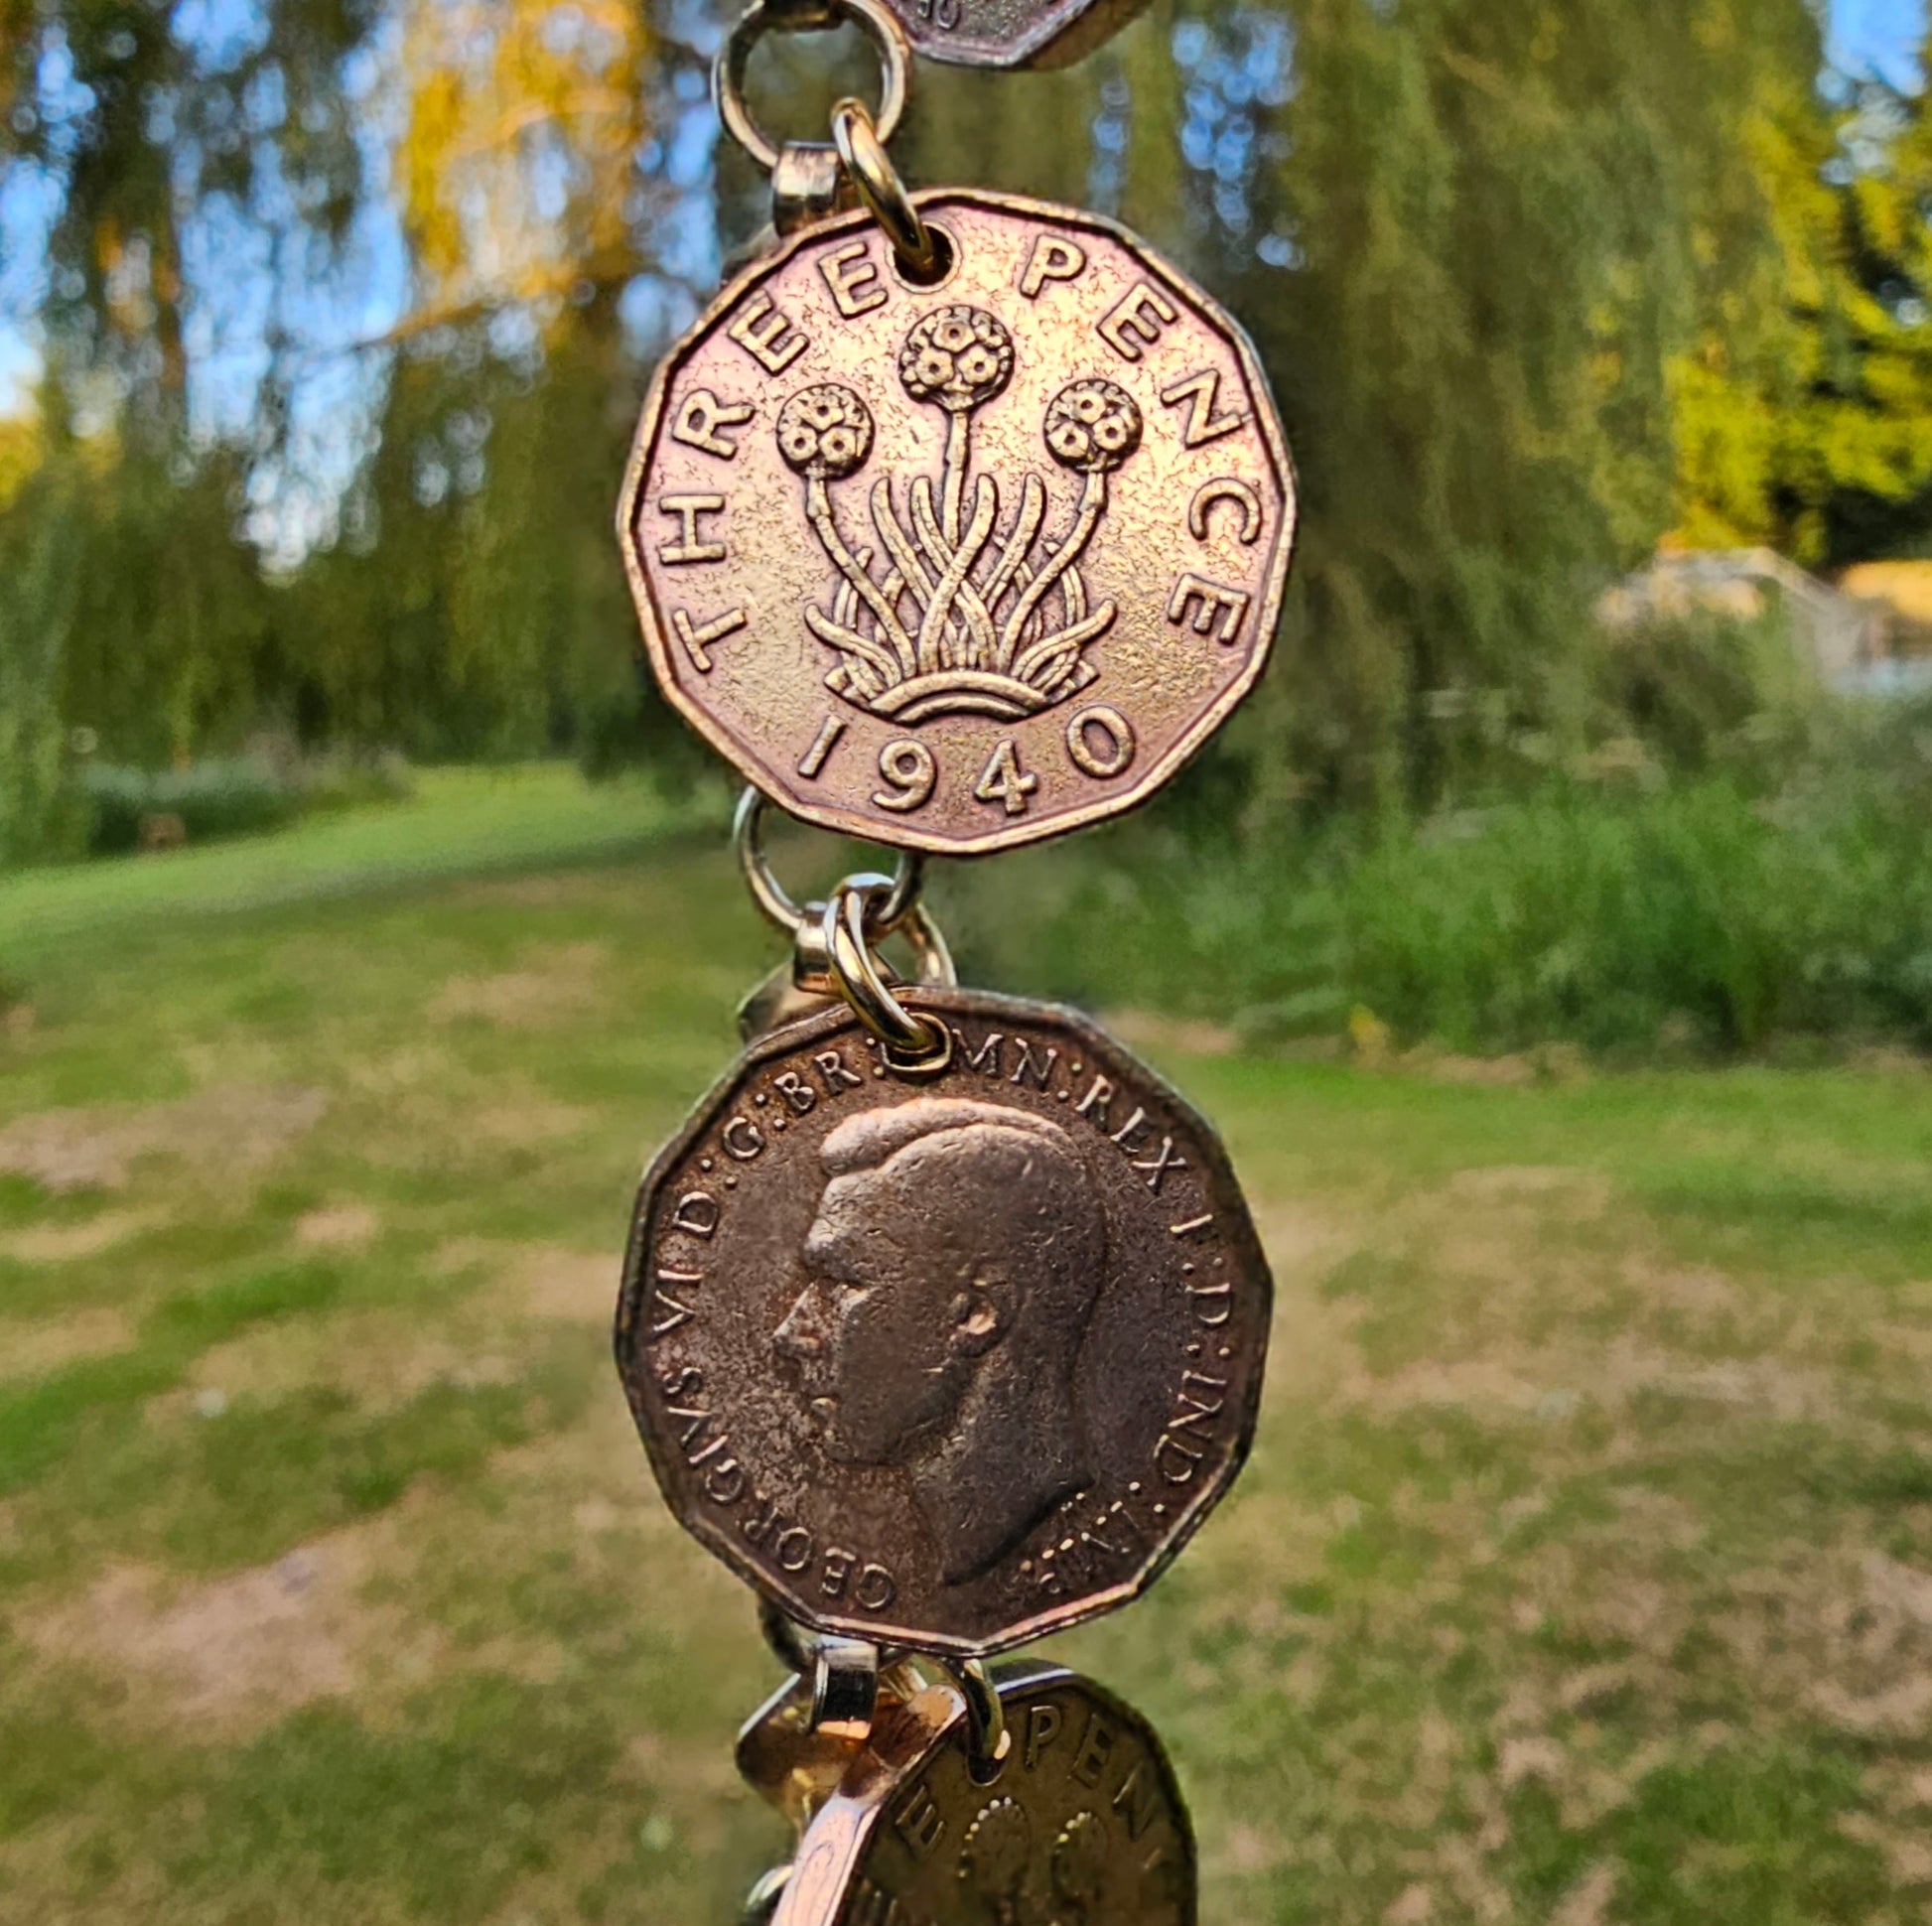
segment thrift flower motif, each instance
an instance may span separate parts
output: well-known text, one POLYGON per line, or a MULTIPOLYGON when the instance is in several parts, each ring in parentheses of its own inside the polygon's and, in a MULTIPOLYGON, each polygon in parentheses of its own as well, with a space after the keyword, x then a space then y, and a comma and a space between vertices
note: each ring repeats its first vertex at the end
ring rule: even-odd
POLYGON ((789 467, 808 478, 845 479, 865 464, 872 446, 874 427, 867 405, 854 391, 840 384, 828 383, 806 387, 790 397, 779 414, 776 436, 781 456, 789 467))
POLYGON ((1009 328, 987 311, 959 304, 932 309, 913 324, 901 342, 897 368, 908 396, 945 416, 944 447, 938 475, 914 474, 904 481, 901 512, 891 473, 875 481, 869 496, 881 550, 853 551, 837 522, 830 487, 866 464, 876 438, 876 424, 861 397, 837 382, 810 385, 788 398, 777 419, 777 441, 784 460, 804 481, 806 517, 841 579, 829 608, 805 608, 805 624, 842 658, 826 682, 848 701, 908 726, 948 713, 1015 719, 1048 708, 1096 677, 1083 653, 1117 619, 1113 600, 1091 604, 1078 566, 1107 511, 1110 479, 1141 447, 1145 421, 1131 394, 1111 380, 1090 375, 1065 385, 1048 405, 1040 428, 1054 462, 1082 479, 1064 533, 1047 533, 1048 492, 1038 474, 1023 476, 1017 505, 1002 526, 1000 478, 972 472, 975 413, 1009 389, 1017 359, 1009 328))
POLYGON ((974 410, 1004 391, 1011 377, 1014 363, 1012 339, 1006 327, 991 314, 961 304, 939 309, 920 320, 908 334, 898 360, 900 380, 914 400, 933 402, 952 414, 974 410))
POLYGON ((1140 411, 1130 394, 1113 382, 1098 376, 1069 383, 1049 405, 1043 425, 1044 442, 1054 459, 1069 470, 1087 476, 1104 475, 1119 469, 1140 445, 1144 428, 1140 411))

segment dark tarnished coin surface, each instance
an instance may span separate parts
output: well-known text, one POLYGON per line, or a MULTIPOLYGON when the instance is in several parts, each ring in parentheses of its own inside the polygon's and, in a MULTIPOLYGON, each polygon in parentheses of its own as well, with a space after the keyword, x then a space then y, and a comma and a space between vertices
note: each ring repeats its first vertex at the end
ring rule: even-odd
POLYGON ((908 1756, 865 1759, 818 1814, 802 1842, 773 1926, 1194 1926, 1197 1883, 1193 1832, 1173 1772, 1150 1725, 1110 1694, 1058 1667, 1032 1664, 998 1669, 995 1680, 1014 1744, 1003 1768, 989 1784, 973 1776, 962 1716, 908 1756))
POLYGON ((937 286, 910 285, 870 215, 831 220, 798 233, 737 279, 656 371, 626 476, 619 531, 653 672, 673 706, 749 778, 791 812, 820 826, 941 854, 983 853, 1063 833, 1138 805, 1176 772, 1255 685, 1269 655, 1289 565, 1297 502, 1287 451, 1266 382, 1242 330, 1208 297, 1111 221, 1009 198, 949 189, 916 198, 953 263, 937 286))
POLYGON ((759 1039, 646 1172, 633 1223, 615 1341, 633 1415, 668 1502, 691 1532, 791 1616, 817 1628, 933 1652, 983 1656, 1083 1619, 1135 1596, 1164 1568, 1234 1479, 1253 1433, 1269 1330, 1272 1281, 1243 1199, 1218 1140, 1186 1103, 1097 1028, 1066 1010, 983 994, 913 990, 901 998, 953 1032, 951 1059, 938 1075, 895 1071, 843 1007, 759 1039))
POLYGON ((951 64, 995 68, 1052 68, 1070 65, 1098 48, 1145 6, 1147 0, 888 0, 917 51, 928 58, 951 64))

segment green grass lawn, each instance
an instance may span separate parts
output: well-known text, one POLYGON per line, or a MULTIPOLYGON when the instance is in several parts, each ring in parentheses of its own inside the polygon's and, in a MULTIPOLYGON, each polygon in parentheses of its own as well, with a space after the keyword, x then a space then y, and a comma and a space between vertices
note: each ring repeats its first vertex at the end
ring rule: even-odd
POLYGON ((526 870, 550 862, 580 863, 621 855, 663 829, 668 812, 648 788, 635 783, 589 786, 566 764, 538 764, 497 769, 433 769, 417 772, 406 802, 315 815, 283 833, 135 861, 98 862, 0 877, 0 972, 60 966, 75 949, 163 918, 177 922, 279 903, 423 884, 438 877, 526 870))
MULTIPOLYGON (((543 772, 429 780, 417 802, 221 850, 22 878, 0 886, 0 972, 19 1001, 0 1023, 0 1920, 194 1926, 720 1922, 783 1841, 731 1773, 733 1731, 775 1682, 747 1597, 663 1514, 610 1369, 607 1329, 628 1193, 641 1158, 728 1057, 734 998, 777 958, 717 844, 670 838, 649 800, 543 772)), ((1932 1084, 1918 1069, 1587 1076, 1560 1083, 1241 1059, 1171 1038, 1151 1053, 1227 1128, 1280 1275, 1276 1363, 1257 1459, 1236 1495, 1150 1599, 1056 1648, 1151 1714, 1167 1735, 1198 1815, 1209 1926, 1296 1922, 1918 1922, 1932 1897, 1932 1084)))

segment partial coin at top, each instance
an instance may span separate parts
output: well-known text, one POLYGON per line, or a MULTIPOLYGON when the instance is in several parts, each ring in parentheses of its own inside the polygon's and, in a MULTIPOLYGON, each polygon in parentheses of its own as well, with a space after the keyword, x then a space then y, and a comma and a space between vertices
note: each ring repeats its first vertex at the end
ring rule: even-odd
POLYGON ((1235 1479, 1253 1435, 1269 1333, 1272 1280, 1235 1177, 1212 1132, 1178 1095, 1094 1025, 1060 1008, 973 992, 899 989, 905 1007, 945 1025, 953 1046, 939 1070, 896 1069, 843 1006, 760 1036, 648 1169, 634 1217, 615 1342, 632 1412, 666 1500, 689 1531, 785 1613, 817 1630, 921 1651, 980 1657, 1072 1624, 1136 1596, 1166 1566, 1235 1479))
POLYGON ((936 286, 909 283, 877 224, 862 214, 806 228, 741 276, 658 368, 623 486, 619 528, 650 659, 669 701, 745 775, 792 813, 825 827, 903 847, 965 855, 1031 843, 1131 809, 1178 771, 1257 682, 1268 657, 1289 567, 1297 505, 1288 452, 1265 380, 1243 333, 1209 298, 1111 221, 1005 197, 948 189, 915 197, 951 263, 936 286))
POLYGON ((950 64, 1001 69, 1065 67, 1083 59, 1119 31, 1146 6, 1148 0, 888 0, 916 50, 927 58, 950 64))

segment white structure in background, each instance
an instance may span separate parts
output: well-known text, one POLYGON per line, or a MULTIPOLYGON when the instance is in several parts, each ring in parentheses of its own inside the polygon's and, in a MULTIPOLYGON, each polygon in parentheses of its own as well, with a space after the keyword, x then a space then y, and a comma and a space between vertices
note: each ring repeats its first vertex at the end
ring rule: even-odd
POLYGON ((1824 683, 1845 693, 1901 694, 1932 688, 1932 661, 1890 655, 1890 621, 1885 605, 1844 594, 1766 548, 1727 551, 1667 552, 1605 594, 1597 606, 1598 619, 1613 632, 1703 612, 1749 621, 1781 609, 1794 638, 1824 683))

